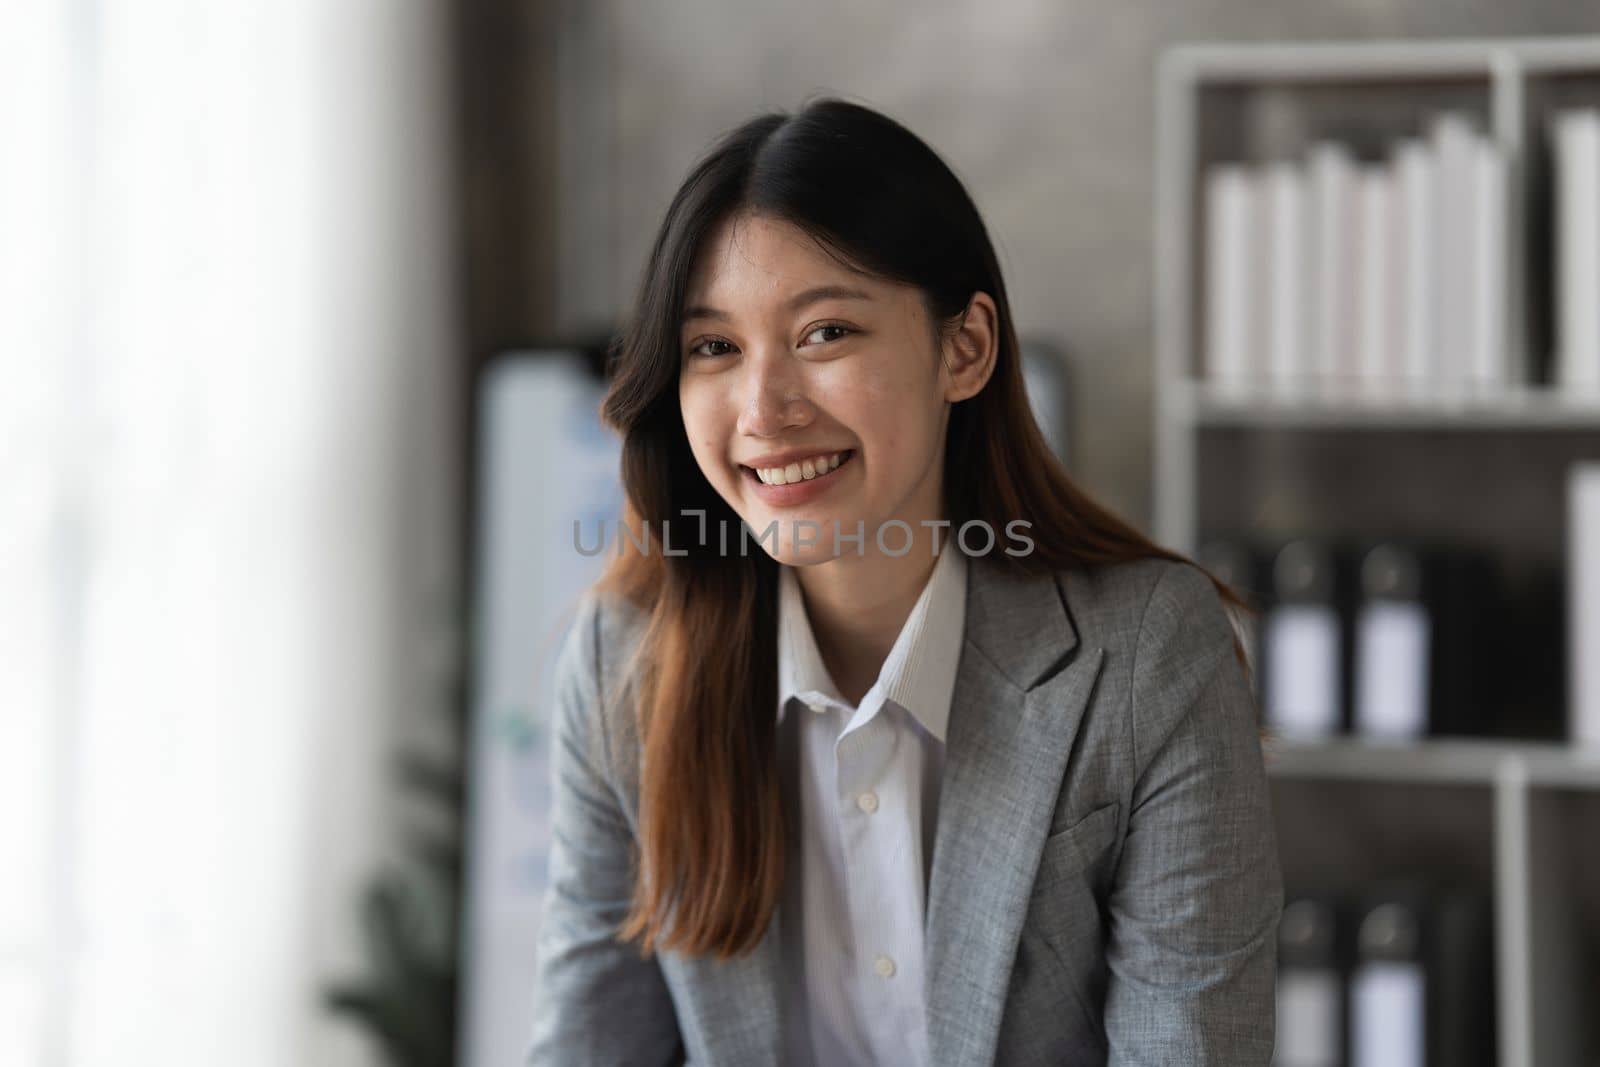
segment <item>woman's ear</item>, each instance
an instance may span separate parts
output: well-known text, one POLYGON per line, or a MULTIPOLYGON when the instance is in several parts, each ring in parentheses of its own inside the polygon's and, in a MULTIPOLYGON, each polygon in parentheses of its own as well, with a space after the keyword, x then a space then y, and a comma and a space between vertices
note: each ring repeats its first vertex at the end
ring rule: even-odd
POLYGON ((998 310, 990 294, 979 291, 974 293, 958 325, 942 337, 944 392, 945 400, 952 403, 970 398, 980 392, 991 376, 997 359, 999 336, 998 310))

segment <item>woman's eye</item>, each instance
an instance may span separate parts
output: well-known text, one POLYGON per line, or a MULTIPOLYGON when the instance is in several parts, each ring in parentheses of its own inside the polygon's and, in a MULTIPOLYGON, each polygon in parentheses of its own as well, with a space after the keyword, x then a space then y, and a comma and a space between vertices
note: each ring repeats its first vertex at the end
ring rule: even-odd
POLYGON ((817 327, 805 336, 812 343, 825 343, 829 341, 837 340, 853 332, 850 328, 836 324, 827 324, 817 327), (829 336, 818 336, 832 332, 829 336))
POLYGON ((691 355, 723 356, 732 351, 733 346, 728 342, 715 339, 706 339, 699 342, 689 350, 691 355))

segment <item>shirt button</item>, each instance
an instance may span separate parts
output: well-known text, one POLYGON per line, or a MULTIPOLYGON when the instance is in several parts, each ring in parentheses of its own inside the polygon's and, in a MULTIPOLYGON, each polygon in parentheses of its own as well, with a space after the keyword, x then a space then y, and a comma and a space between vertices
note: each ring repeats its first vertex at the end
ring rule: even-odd
POLYGON ((874 967, 877 974, 885 978, 892 977, 896 969, 894 961, 888 955, 879 955, 876 959, 874 967))
POLYGON ((858 806, 860 810, 866 813, 872 813, 876 811, 878 807, 878 799, 874 791, 867 791, 860 794, 857 799, 858 806))
POLYGON ((828 708, 828 704, 823 700, 818 698, 807 701, 808 708, 815 713, 824 713, 828 708))

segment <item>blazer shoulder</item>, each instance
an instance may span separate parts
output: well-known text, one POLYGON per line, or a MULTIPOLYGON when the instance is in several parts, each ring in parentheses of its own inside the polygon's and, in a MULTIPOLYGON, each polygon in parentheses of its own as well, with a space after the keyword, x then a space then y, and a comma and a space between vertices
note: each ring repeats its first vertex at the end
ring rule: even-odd
POLYGON ((1099 565, 1063 574, 1063 580, 1076 623, 1105 647, 1137 647, 1142 636, 1151 632, 1163 635, 1177 622, 1201 629, 1200 637, 1213 639, 1233 632, 1222 600, 1209 576, 1193 563, 1154 557, 1099 565))
POLYGON ((1215 583, 1203 570, 1189 562, 1155 557, 1104 565, 1071 574, 1067 579, 1068 601, 1086 640, 1100 645, 1124 666, 1137 708, 1141 693, 1157 691, 1169 696, 1182 696, 1185 681, 1206 681, 1222 655, 1233 651, 1234 627, 1215 583))
POLYGON ((648 620, 646 611, 620 595, 591 586, 579 594, 568 629, 566 640, 566 656, 571 660, 570 667, 580 667, 602 691, 620 674, 641 638, 648 620))
POLYGON ((554 682, 561 721, 556 727, 570 739, 579 742, 596 767, 605 769, 608 778, 615 770, 616 747, 627 744, 633 738, 626 673, 648 620, 647 612, 614 593, 600 591, 592 586, 580 593, 571 611, 554 667, 554 682))
POLYGON ((1234 658, 1234 627, 1217 587, 1207 573, 1189 562, 1152 558, 1103 566, 1074 576, 1087 639, 1103 646, 1119 677, 1115 689, 1123 695, 1136 751, 1148 754, 1173 731, 1220 668, 1234 658))

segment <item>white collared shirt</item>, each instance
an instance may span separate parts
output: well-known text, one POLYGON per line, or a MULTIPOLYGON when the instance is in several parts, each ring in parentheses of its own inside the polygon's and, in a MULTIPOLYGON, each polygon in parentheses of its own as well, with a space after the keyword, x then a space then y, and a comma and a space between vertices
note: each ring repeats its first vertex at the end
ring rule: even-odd
POLYGON ((801 920, 786 924, 790 968, 786 1009, 790 1013, 788 1062, 798 1067, 928 1063, 923 964, 924 913, 948 718, 964 634, 968 562, 953 542, 944 544, 931 574, 871 688, 854 708, 840 695, 820 657, 793 568, 781 567, 778 641, 780 725, 791 707, 798 717, 780 736, 796 746, 798 795, 785 798, 800 811, 799 869, 786 880, 786 913, 801 920))

